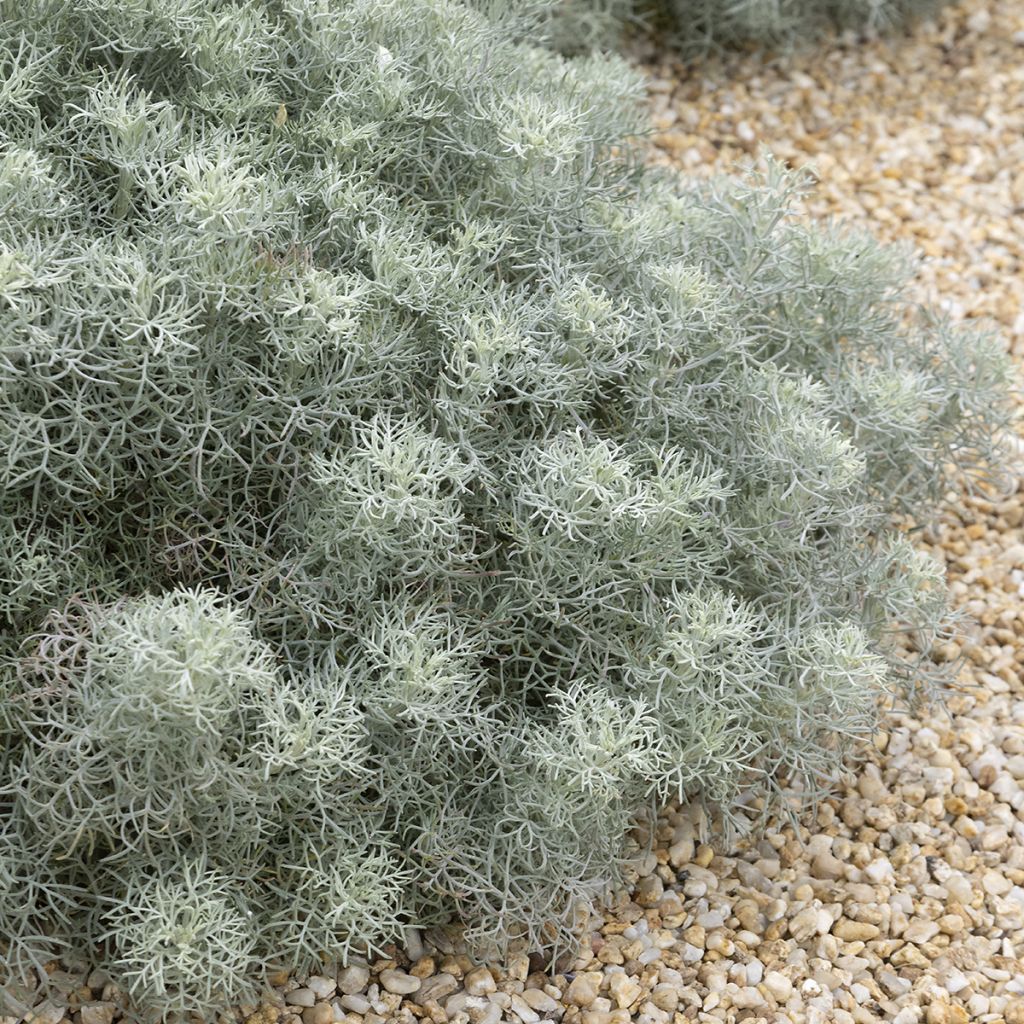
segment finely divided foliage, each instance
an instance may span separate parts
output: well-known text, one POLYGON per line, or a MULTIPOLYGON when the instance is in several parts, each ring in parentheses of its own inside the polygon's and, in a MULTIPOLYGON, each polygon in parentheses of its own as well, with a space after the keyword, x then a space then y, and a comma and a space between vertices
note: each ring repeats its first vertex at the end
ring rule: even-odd
POLYGON ((462 921, 475 944, 556 941, 619 868, 632 813, 658 799, 695 792, 733 812, 744 791, 779 797, 794 776, 812 793, 836 768, 847 740, 869 729, 878 692, 902 680, 891 653, 894 630, 912 630, 923 652, 943 612, 941 575, 887 528, 891 512, 916 509, 941 493, 944 466, 970 470, 986 457, 1004 418, 1005 367, 992 340, 916 314, 899 302, 905 263, 868 240, 801 223, 788 212, 803 183, 773 166, 757 179, 691 190, 638 169, 623 141, 638 128, 638 84, 616 60, 559 58, 528 43, 546 12, 431 0, 22 0, 0 3, 0 607, 1 629, 0 935, 14 973, 87 943, 146 1010, 206 1012, 249 993, 262 965, 342 959, 413 924, 462 921))

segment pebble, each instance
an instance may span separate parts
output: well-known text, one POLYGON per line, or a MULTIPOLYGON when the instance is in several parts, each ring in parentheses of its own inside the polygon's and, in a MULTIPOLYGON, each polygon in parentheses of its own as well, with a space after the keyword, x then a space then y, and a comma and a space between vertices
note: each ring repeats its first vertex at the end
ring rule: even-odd
POLYGON ((610 975, 609 980, 609 992, 619 1008, 626 1009, 636 1002, 643 993, 643 988, 634 978, 627 975, 623 972, 617 972, 610 975))
POLYGON ((778 971, 773 970, 766 973, 763 984, 776 1001, 782 1003, 787 1002, 793 992, 793 986, 791 980, 785 975, 778 971))
POLYGON ((311 1007, 307 1007, 303 1009, 301 1016, 303 1024, 332 1024, 334 1017, 334 1013, 333 1008, 330 1003, 324 1002, 320 1002, 311 1007))
POLYGON ((306 982, 306 987, 312 991, 318 1000, 327 1000, 334 994, 337 986, 336 981, 323 976, 310 976, 306 982))
POLYGON ((112 1024, 117 1008, 115 1004, 107 1002, 94 1002, 81 1005, 80 1012, 81 1024, 112 1024))
POLYGON ((369 984, 370 974, 368 968, 358 965, 344 967, 338 974, 337 987, 342 993, 348 995, 363 992, 369 984))
POLYGON ((359 1014, 366 1014, 371 1008, 371 1004, 364 996, 357 994, 344 994, 339 1001, 341 1006, 346 1009, 359 1014))
POLYGON ((916 919, 908 924, 901 935, 904 940, 917 944, 922 944, 930 941, 939 933, 939 925, 935 922, 920 919, 916 919))
MULTIPOLYGON (((511 996, 511 1003, 510 1007, 513 1013, 525 1024, 537 1024, 540 1020, 539 1014, 525 1001, 521 995, 513 993, 511 996)), ((499 1019, 500 1017, 500 1007, 499 1010, 499 1019)))
POLYGON ((537 988, 528 988, 522 993, 522 997, 528 1006, 542 1015, 549 1016, 561 1011, 562 1007, 552 996, 537 988))
POLYGON ((865 942, 875 938, 880 934, 880 928, 874 924, 842 918, 833 925, 832 932, 837 938, 850 942, 860 941, 865 942))
POLYGON ((401 970, 387 969, 380 973, 380 982, 387 991, 400 995, 409 995, 417 991, 421 986, 422 982, 420 978, 414 977, 401 970))
POLYGON ((463 979, 464 988, 471 996, 483 996, 496 991, 497 986, 493 976, 487 968, 481 966, 468 972, 463 979))
POLYGON ((600 974, 590 973, 578 974, 570 983, 565 992, 564 1002, 584 1008, 591 1006, 598 995, 601 979, 600 974))

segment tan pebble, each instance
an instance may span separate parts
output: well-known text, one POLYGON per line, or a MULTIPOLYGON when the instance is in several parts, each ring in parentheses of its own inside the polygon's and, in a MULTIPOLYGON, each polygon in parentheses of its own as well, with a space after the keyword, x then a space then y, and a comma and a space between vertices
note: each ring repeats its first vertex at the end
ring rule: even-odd
POLYGON ((440 962, 440 968, 441 972, 448 974, 457 980, 462 979, 465 973, 465 968, 457 957, 447 956, 440 962))
POLYGON ((649 908, 657 906, 664 893, 664 884, 661 878, 653 873, 641 879, 636 888, 634 899, 639 906, 649 908))
POLYGON ((409 973, 413 976, 421 979, 425 979, 435 974, 436 968, 436 963, 433 957, 429 956, 423 956, 416 961, 409 973))
POLYGON ((302 1018, 303 1024, 332 1024, 334 1015, 333 1007, 327 1002, 320 1002, 311 1007, 304 1008, 302 1012, 302 1018))
POLYGON ((709 866, 713 859, 714 855, 714 851, 710 846, 702 844, 697 849, 694 860, 697 865, 705 868, 709 866))
POLYGON ((929 1006, 926 1012, 925 1017, 926 1024, 951 1024, 952 1019, 951 1012, 952 1007, 949 1003, 943 1002, 932 1002, 929 1006))
POLYGON ((602 978, 601 974, 595 972, 579 973, 569 985, 564 996, 565 1002, 584 1008, 589 1007, 597 997, 602 978))
POLYGON ((674 985, 667 983, 663 983, 655 986, 651 994, 651 1000, 656 1007, 668 1013, 674 1013, 678 1007, 680 995, 678 991, 674 985))
POLYGON ((851 942, 858 941, 865 942, 875 938, 881 933, 878 926, 870 923, 842 918, 832 926, 832 934, 844 941, 851 942))
POLYGON ((610 975, 609 980, 609 991, 619 1008, 627 1009, 642 995, 643 989, 637 981, 623 972, 617 972, 610 975))
POLYGON ((495 980, 490 970, 484 966, 480 966, 467 973, 464 978, 464 988, 472 996, 484 996, 497 991, 497 986, 495 980))
POLYGON ((942 916, 936 921, 940 932, 947 935, 954 936, 962 932, 965 926, 963 919, 959 914, 951 913, 942 916))
POLYGON ((522 994, 523 1000, 534 1010, 546 1017, 550 1016, 558 1010, 560 1005, 554 998, 541 989, 534 988, 525 990, 522 994))

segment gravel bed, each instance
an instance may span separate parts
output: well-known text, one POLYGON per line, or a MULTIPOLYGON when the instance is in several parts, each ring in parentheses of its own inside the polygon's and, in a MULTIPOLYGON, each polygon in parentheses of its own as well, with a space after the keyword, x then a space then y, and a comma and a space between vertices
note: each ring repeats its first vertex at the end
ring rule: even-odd
MULTIPOLYGON (((944 711, 893 713, 838 791, 798 824, 775 822, 767 833, 729 849, 705 846, 702 813, 697 807, 669 807, 658 822, 653 852, 636 861, 634 890, 590 925, 589 951, 552 976, 525 954, 493 967, 473 963, 442 935, 409 934, 408 949, 368 964, 354 964, 310 978, 278 974, 263 1006, 240 1007, 225 1019, 253 1024, 550 1024, 688 1024, 692 1021, 792 1024, 967 1024, 1024 1024, 1024 486, 1002 497, 962 497, 921 542, 946 562, 954 602, 971 617, 962 643, 948 645, 942 656, 964 663, 944 711)), ((672 161, 691 175, 716 174, 763 147, 797 167, 812 162, 821 181, 806 209, 868 226, 883 239, 909 242, 928 257, 917 284, 921 299, 938 303, 955 318, 991 318, 1021 356, 1024 351, 1024 9, 1019 0, 969 0, 906 38, 863 43, 848 39, 781 64, 744 54, 689 67, 638 45, 635 56, 650 73, 657 159, 672 161)), ((62 996, 30 1009, 10 1000, 0 1024, 110 1024, 121 1015, 122 994, 114 981, 88 969, 53 965, 62 996)))

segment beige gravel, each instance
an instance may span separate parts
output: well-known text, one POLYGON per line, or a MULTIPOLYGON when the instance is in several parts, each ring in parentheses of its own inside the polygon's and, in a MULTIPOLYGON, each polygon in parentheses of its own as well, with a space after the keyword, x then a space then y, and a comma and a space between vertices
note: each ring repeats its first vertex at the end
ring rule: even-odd
POLYGON ((1017 0, 968 0, 944 11, 939 21, 918 26, 910 35, 865 44, 848 37, 826 50, 807 51, 781 62, 740 54, 685 67, 670 55, 654 55, 651 44, 636 47, 636 58, 651 79, 651 97, 659 154, 694 177, 721 173, 764 147, 793 166, 814 165, 821 182, 808 208, 814 215, 846 218, 893 242, 911 242, 927 259, 920 280, 921 295, 959 317, 990 317, 999 323, 1020 352, 1024 337, 1024 5, 1017 0))
MULTIPOLYGON (((761 1024, 1024 1024, 1024 490, 997 498, 959 498, 923 542, 947 563, 953 601, 973 618, 965 637, 942 653, 965 664, 944 713, 892 713, 846 783, 796 828, 778 823, 756 839, 726 850, 702 844, 703 817, 697 807, 668 808, 659 822, 654 851, 636 863, 636 886, 607 917, 591 920, 587 954, 553 977, 533 971, 526 955, 494 967, 474 963, 437 937, 410 936, 410 954, 308 978, 279 974, 264 1006, 241 1007, 227 1018, 253 1024, 500 1024, 688 1024, 692 1021, 761 1024)), ((724 171, 762 146, 797 167, 812 161, 821 182, 807 210, 866 225, 886 240, 912 242, 927 258, 916 288, 956 318, 992 318, 1024 357, 1024 8, 1020 0, 969 0, 908 38, 836 45, 776 65, 746 54, 688 67, 639 47, 636 53, 651 75, 657 154, 697 176, 724 171)), ((35 1024, 110 1024, 119 1014, 120 993, 110 978, 66 975, 66 1000, 43 1004, 28 1015, 35 1024)))

